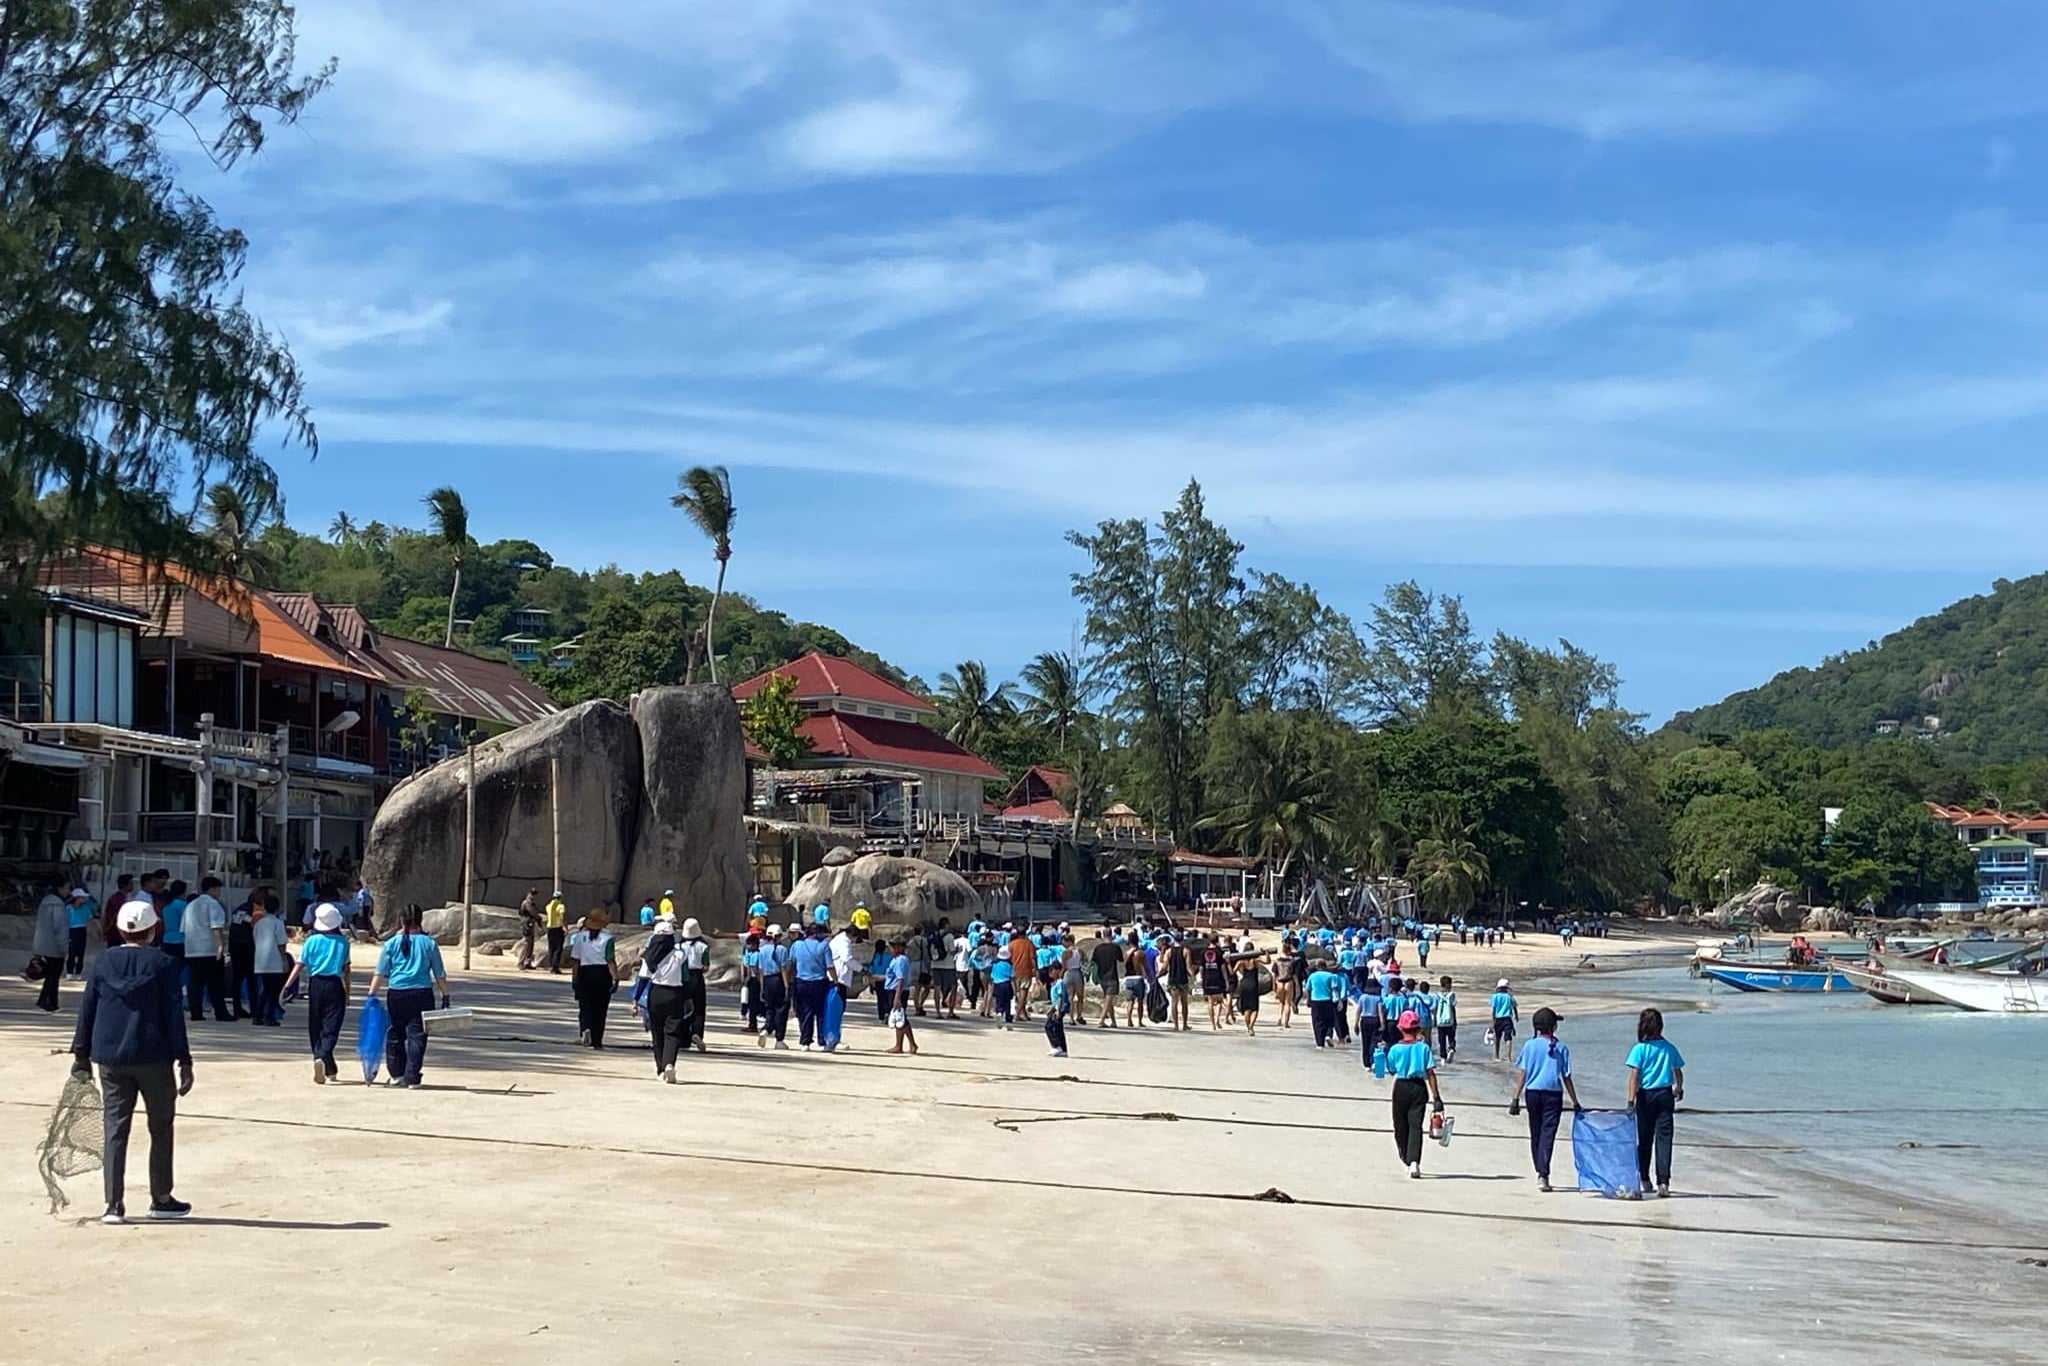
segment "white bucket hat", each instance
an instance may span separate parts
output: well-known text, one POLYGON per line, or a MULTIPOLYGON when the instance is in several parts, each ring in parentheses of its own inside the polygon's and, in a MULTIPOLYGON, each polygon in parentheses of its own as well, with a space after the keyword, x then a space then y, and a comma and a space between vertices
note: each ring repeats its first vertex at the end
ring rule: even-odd
POLYGON ((330 904, 322 904, 315 912, 315 928, 322 931, 332 931, 340 928, 343 920, 339 909, 330 904))
POLYGON ((702 937, 701 924, 697 918, 687 918, 682 923, 681 934, 683 938, 694 939, 702 937))

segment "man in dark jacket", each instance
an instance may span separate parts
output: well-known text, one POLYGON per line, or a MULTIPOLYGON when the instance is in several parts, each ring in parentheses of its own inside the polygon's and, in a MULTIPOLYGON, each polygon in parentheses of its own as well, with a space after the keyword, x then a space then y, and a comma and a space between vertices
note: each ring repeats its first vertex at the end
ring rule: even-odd
POLYGON ((103 1168, 107 1208, 102 1223, 125 1223, 124 1192, 128 1137, 138 1096, 146 1107, 150 1144, 151 1219, 175 1219, 190 1214, 190 1205, 173 1196, 173 1131, 176 1097, 188 1094, 194 1083, 177 961, 150 944, 159 919, 149 900, 138 898, 120 909, 118 927, 124 943, 99 955, 89 975, 73 1041, 74 1075, 89 1080, 91 1064, 98 1063, 104 1100, 103 1168))

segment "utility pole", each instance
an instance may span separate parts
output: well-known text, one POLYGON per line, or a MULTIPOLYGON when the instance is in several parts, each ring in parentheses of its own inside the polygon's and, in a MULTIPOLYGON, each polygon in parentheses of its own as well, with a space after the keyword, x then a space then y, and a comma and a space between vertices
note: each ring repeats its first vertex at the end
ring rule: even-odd
POLYGON ((560 852, 559 755, 550 753, 550 790, 553 890, 560 892, 562 885, 560 852))
POLYGON ((462 889, 463 905, 462 927, 463 965, 465 972, 472 967, 473 913, 473 866, 475 818, 475 743, 472 735, 465 743, 466 775, 465 825, 462 889))
POLYGON ((214 715, 210 712, 200 715, 198 724, 200 745, 195 782, 195 870, 194 889, 202 884, 208 872, 211 816, 212 812, 211 761, 213 750, 214 715))
MULTIPOLYGON (((289 791, 288 778, 289 726, 281 722, 276 728, 274 753, 278 771, 277 808, 277 857, 274 870, 281 909, 290 907, 288 892, 291 874, 289 863, 289 791)), ((284 910, 289 922, 290 910, 284 910)))

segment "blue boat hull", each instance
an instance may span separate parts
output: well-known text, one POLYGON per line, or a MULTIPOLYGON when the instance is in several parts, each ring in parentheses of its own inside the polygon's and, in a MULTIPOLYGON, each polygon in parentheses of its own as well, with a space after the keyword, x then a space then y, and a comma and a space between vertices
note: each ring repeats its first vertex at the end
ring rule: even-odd
POLYGON ((1738 990, 1748 992, 1851 992, 1857 990, 1848 978, 1831 968, 1801 968, 1761 966, 1749 967, 1701 963, 1701 975, 1738 990))

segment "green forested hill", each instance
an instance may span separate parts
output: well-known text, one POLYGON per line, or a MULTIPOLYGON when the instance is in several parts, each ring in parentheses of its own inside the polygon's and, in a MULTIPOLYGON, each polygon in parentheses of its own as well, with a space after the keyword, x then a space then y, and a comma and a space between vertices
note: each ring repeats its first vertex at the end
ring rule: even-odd
POLYGON ((1900 735, 1930 732, 1932 741, 1962 760, 1995 764, 2048 754, 2048 573, 2016 581, 1998 580, 1991 593, 1964 599, 1865 648, 1829 658, 1816 667, 1789 670, 1763 685, 1674 718, 1668 729, 1702 736, 1781 728, 1810 743, 1831 747, 1859 744, 1897 725, 1900 735))

